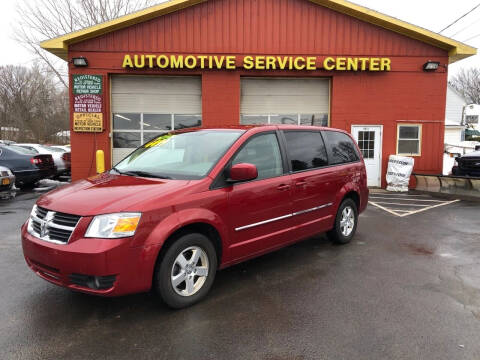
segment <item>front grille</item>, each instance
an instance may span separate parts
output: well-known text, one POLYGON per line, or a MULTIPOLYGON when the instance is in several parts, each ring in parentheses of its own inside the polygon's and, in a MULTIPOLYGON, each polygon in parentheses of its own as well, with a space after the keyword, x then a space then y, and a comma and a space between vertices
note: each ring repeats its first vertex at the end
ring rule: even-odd
POLYGON ((459 162, 459 166, 461 169, 470 170, 480 170, 480 158, 475 158, 477 159, 463 159, 459 162))
POLYGON ((69 277, 71 283, 78 286, 85 287, 96 290, 105 290, 113 287, 116 277, 115 275, 105 276, 95 276, 80 274, 71 274, 69 277))
POLYGON ((81 217, 77 215, 73 215, 59 212, 50 211, 44 208, 36 206, 32 212, 30 220, 29 232, 33 235, 43 240, 63 244, 67 244, 73 232, 81 217))

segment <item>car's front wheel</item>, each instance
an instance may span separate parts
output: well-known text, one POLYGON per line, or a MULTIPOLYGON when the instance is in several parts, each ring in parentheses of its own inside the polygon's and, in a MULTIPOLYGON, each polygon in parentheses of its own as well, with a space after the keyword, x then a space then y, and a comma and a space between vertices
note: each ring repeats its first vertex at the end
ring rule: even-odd
POLYGON ((348 198, 343 200, 337 212, 335 222, 335 227, 330 231, 328 233, 329 238, 333 241, 339 244, 345 244, 350 242, 354 235, 356 231, 358 219, 358 212, 356 204, 352 199, 348 198))
POLYGON ((167 249, 161 260, 157 265, 155 274, 154 285, 157 291, 165 303, 169 306, 177 309, 187 307, 196 303, 205 297, 212 286, 217 268, 217 257, 215 249, 212 243, 207 237, 202 234, 197 233, 185 234, 179 238, 167 249))

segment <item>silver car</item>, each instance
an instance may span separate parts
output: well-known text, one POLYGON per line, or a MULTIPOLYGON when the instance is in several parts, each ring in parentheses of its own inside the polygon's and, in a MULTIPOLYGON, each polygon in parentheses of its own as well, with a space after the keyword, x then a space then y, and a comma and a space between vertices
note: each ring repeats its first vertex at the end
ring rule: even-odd
POLYGON ((0 193, 11 190, 15 182, 15 176, 8 168, 0 166, 0 193))

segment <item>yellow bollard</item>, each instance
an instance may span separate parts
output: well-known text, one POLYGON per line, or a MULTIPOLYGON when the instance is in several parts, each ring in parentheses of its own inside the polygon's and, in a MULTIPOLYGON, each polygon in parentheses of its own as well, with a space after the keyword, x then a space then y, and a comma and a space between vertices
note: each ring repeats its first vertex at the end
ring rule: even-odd
POLYGON ((97 150, 96 153, 96 170, 98 174, 102 173, 105 171, 105 167, 104 152, 103 150, 97 150))

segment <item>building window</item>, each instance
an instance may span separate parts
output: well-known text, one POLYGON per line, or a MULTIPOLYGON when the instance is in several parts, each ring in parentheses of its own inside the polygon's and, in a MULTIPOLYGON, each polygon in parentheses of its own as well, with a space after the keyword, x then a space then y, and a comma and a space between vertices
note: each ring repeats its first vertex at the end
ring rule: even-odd
POLYGON ((170 131, 194 127, 199 127, 202 123, 202 119, 201 115, 169 114, 125 113, 115 113, 113 116, 113 148, 136 148, 153 139, 154 138, 170 131))
POLYGON ((417 124, 407 125, 398 125, 397 140, 397 155, 416 156, 421 156, 421 144, 422 130, 422 126, 417 124))
POLYGON ((479 122, 479 115, 467 115, 466 114, 465 119, 466 124, 478 124, 479 122))
POLYGON ((317 126, 321 126, 328 127, 329 123, 328 114, 258 114, 252 115, 248 114, 242 114, 240 123, 243 125, 248 125, 279 124, 294 125, 317 126))
POLYGON ((374 159, 375 157, 375 131, 359 131, 358 134, 358 145, 362 153, 364 159, 374 159))

